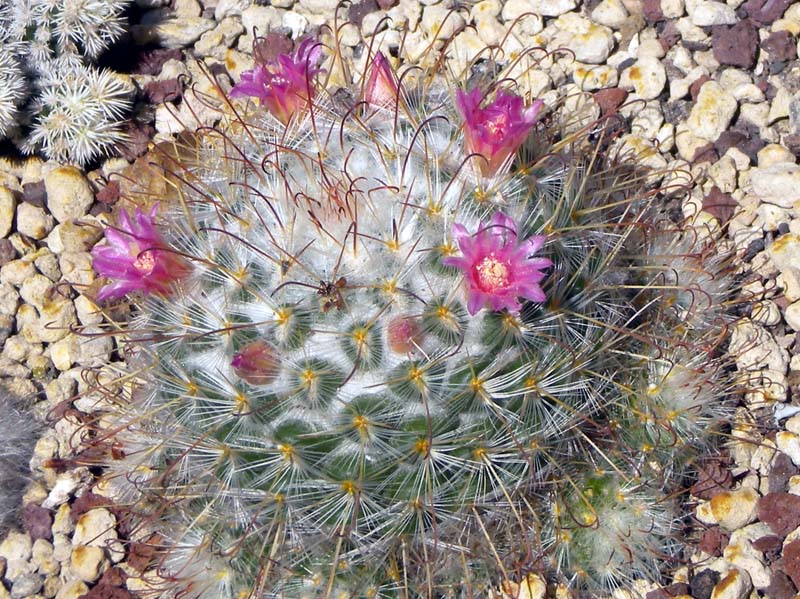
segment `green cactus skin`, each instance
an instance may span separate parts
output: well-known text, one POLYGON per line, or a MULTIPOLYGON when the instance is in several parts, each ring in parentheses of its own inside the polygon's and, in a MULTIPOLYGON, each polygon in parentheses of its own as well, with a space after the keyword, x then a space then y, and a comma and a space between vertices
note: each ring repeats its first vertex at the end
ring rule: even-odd
POLYGON ((461 123, 444 77, 404 79, 408 100, 389 110, 345 106, 321 83, 309 110, 285 126, 252 102, 242 102, 218 130, 201 133, 167 168, 178 201, 162 200, 161 230, 171 246, 194 263, 194 274, 167 297, 136 298, 137 315, 126 330, 144 372, 110 428, 122 454, 107 462, 108 475, 123 500, 136 505, 142 530, 158 529, 168 541, 158 566, 167 586, 193 597, 485 597, 503 580, 520 579, 528 570, 548 571, 592 592, 614 588, 636 575, 658 575, 658 563, 674 554, 675 504, 663 498, 678 480, 688 445, 713 434, 725 385, 724 359, 715 356, 725 332, 731 283, 726 253, 705 230, 667 219, 660 196, 644 183, 654 175, 638 168, 634 155, 620 155, 599 122, 566 136, 558 133, 568 116, 556 109, 534 132, 508 172, 485 180, 463 155, 461 123), (499 210, 513 218, 525 235, 547 235, 541 255, 554 261, 543 284, 546 303, 525 303, 520 315, 484 309, 470 317, 461 272, 441 262, 458 251, 450 232, 456 222, 473 232, 499 210), (254 339, 268 343, 276 369, 258 384, 248 383, 230 367, 234 355, 254 339), (404 318, 416 334, 399 353, 389 329, 404 318))

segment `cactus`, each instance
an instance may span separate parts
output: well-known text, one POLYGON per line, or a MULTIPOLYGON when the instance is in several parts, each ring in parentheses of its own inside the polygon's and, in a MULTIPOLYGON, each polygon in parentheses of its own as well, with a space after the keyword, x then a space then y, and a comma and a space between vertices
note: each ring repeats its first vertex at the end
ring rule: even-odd
POLYGON ((105 471, 120 500, 134 504, 141 534, 157 528, 163 537, 159 569, 167 585, 192 597, 492 597, 536 571, 557 573, 580 589, 608 590, 637 575, 658 575, 658 564, 675 553, 676 504, 668 499, 691 456, 689 445, 713 435, 725 386, 725 358, 717 355, 726 329, 731 280, 728 256, 711 231, 689 219, 671 220, 648 172, 609 138, 603 121, 564 135, 568 113, 519 96, 503 73, 463 89, 466 76, 408 71, 398 77, 379 53, 350 93, 327 89, 318 63, 327 51, 307 40, 294 53, 250 70, 233 90, 226 121, 177 149, 164 174, 177 193, 121 217, 94 252, 96 271, 111 280, 99 291, 102 300, 127 297, 137 308, 125 334, 136 353, 137 382, 121 400, 102 439, 114 444, 105 471))
POLYGON ((1 400, 3 412, 0 422, 0 536, 11 527, 18 523, 18 513, 24 491, 29 479, 29 465, 34 445, 41 427, 40 423, 25 409, 22 402, 7 396, 1 400))
POLYGON ((41 151, 50 159, 73 162, 82 165, 107 152, 124 137, 120 130, 122 117, 129 107, 130 86, 107 69, 99 69, 90 63, 124 33, 122 13, 129 0, 83 0, 79 1, 11 0, 0 11, 0 83, 8 83, 0 88, 0 138, 9 137, 26 153, 41 151), (16 125, 18 121, 24 126, 21 131, 16 125))
POLYGON ((9 136, 16 127, 19 109, 26 95, 27 90, 25 80, 19 63, 6 44, 0 41, 0 139, 9 136))

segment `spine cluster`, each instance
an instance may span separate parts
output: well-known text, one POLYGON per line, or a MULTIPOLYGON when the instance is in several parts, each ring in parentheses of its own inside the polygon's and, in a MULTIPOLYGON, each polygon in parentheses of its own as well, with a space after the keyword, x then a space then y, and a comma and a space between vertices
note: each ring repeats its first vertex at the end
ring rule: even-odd
POLYGON ((95 252, 95 269, 110 280, 100 293, 103 300, 127 296, 138 308, 126 331, 143 375, 114 418, 107 439, 116 449, 106 465, 120 497, 136 505, 142 530, 158 529, 166 540, 159 566, 175 586, 193 597, 489 597, 533 571, 556 573, 580 588, 610 589, 637 575, 653 575, 676 548, 671 539, 677 510, 669 499, 695 444, 712 434, 721 412, 725 359, 719 356, 731 283, 726 257, 708 231, 668 217, 659 193, 645 184, 654 178, 606 137, 602 122, 564 136, 560 109, 520 98, 502 74, 468 89, 440 73, 397 75, 380 54, 349 94, 327 89, 317 65, 329 51, 308 40, 293 53, 249 71, 231 94, 224 123, 177 150, 166 175, 176 195, 122 217, 95 252))
POLYGON ((122 138, 120 123, 129 106, 130 86, 107 69, 99 69, 91 63, 124 32, 122 13, 129 0, 10 0, 0 7, 0 139, 10 138, 26 153, 41 151, 50 159, 82 165, 105 153, 122 138))

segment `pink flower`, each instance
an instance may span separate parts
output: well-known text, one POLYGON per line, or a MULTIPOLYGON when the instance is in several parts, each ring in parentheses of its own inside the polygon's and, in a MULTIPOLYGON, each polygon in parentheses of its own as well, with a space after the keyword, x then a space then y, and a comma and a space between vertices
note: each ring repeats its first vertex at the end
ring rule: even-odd
POLYGON ((276 378, 279 371, 279 361, 273 348, 264 341, 258 340, 249 343, 233 356, 231 366, 239 377, 249 383, 255 385, 268 384, 276 378))
POLYGON ((231 89, 231 97, 253 96, 284 124, 288 123, 293 114, 303 111, 314 95, 312 80, 321 70, 318 66, 322 53, 322 46, 310 38, 303 41, 291 55, 279 54, 275 60, 257 66, 253 69, 242 73, 240 82, 231 89))
POLYGON ((191 265, 183 258, 169 249, 154 225, 154 218, 158 207, 157 203, 147 215, 137 208, 132 221, 126 210, 120 213, 120 228, 106 228, 104 232, 108 244, 92 248, 93 266, 98 275, 112 279, 113 282, 101 288, 97 296, 97 301, 119 298, 131 292, 139 291, 145 294, 155 293, 162 294, 168 293, 173 282, 186 276, 191 272, 191 265))
POLYGON ((546 274, 541 271, 553 264, 548 258, 530 258, 533 254, 543 247, 546 236, 533 236, 522 242, 518 241, 517 226, 511 218, 501 212, 496 212, 488 225, 481 224, 475 234, 470 235, 462 224, 453 224, 453 235, 462 253, 462 257, 448 257, 443 260, 443 264, 457 267, 464 272, 468 295, 468 312, 473 315, 488 303, 495 312, 506 308, 513 313, 519 312, 521 306, 518 297, 542 303, 546 298, 539 284, 546 274))
POLYGON ((509 159, 518 149, 537 120, 538 115, 543 106, 543 100, 537 100, 529 108, 524 108, 523 98, 498 90, 495 100, 483 108, 479 108, 484 94, 477 88, 468 93, 458 90, 456 94, 456 107, 463 117, 466 151, 470 154, 479 154, 485 158, 478 161, 481 174, 485 177, 491 177, 504 167, 509 159))
POLYGON ((390 109, 395 107, 398 101, 399 85, 396 77, 390 66, 388 61, 382 53, 378 52, 370 65, 369 76, 364 93, 364 99, 370 105, 376 108, 390 109))

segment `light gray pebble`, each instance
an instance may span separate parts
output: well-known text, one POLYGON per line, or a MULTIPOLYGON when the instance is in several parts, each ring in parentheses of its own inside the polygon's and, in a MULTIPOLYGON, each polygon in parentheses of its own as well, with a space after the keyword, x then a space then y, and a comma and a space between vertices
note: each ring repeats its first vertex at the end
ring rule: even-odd
POLYGON ((89 182, 80 170, 71 166, 60 166, 46 173, 44 177, 44 182, 47 195, 47 207, 51 214, 60 222, 84 216, 95 200, 89 182))
POLYGON ((11 377, 24 378, 30 376, 30 369, 23 364, 4 355, 0 357, 0 376, 5 377, 11 377))
POLYGON ((6 237, 10 232, 12 227, 16 209, 16 197, 13 191, 5 186, 0 186, 0 238, 6 237))
POLYGON ((693 24, 699 27, 706 27, 720 25, 731 25, 739 22, 735 10, 731 7, 724 3, 711 0, 702 0, 694 4, 690 14, 691 20, 693 24))
POLYGON ((206 32, 215 26, 215 20, 200 17, 179 17, 171 19, 166 19, 150 25, 135 25, 131 27, 131 34, 136 42, 140 44, 157 43, 166 48, 184 48, 192 45, 206 32))
POLYGON ((37 257, 34 263, 39 272, 53 282, 59 281, 61 274, 59 269, 57 256, 51 253, 47 253, 37 257))
POLYGON ((11 590, 11 595, 12 599, 23 599, 37 593, 42 589, 44 582, 44 578, 40 575, 35 573, 31 573, 14 580, 11 590))
POLYGON ((242 15, 243 12, 252 5, 252 0, 219 0, 216 5, 214 12, 214 17, 217 22, 221 22, 225 18, 231 16, 237 16, 242 15))
POLYGON ((95 279, 95 273, 92 264, 92 258, 90 252, 65 252, 59 256, 59 266, 64 280, 72 284, 79 286, 86 286, 91 284, 95 279))
POLYGON ((13 331, 16 325, 16 320, 13 314, 8 314, 0 312, 0 345, 4 344, 13 331))
MULTIPOLYGON (((19 294, 16 288, 11 284, 7 282, 0 282, 0 314, 11 316, 13 317, 16 313, 19 299, 19 294)), ((2 275, 0 275, 0 281, 2 281, 2 275)))
POLYGON ((37 240, 45 238, 52 229, 55 223, 53 217, 43 208, 22 201, 17 207, 16 213, 17 221, 17 231, 22 234, 37 240))
POLYGON ((51 542, 45 539, 38 539, 33 543, 32 554, 32 560, 37 567, 39 573, 45 576, 57 575, 60 570, 60 564, 54 557, 53 546, 51 542))
POLYGON ((13 285, 17 287, 21 286, 27 279, 37 274, 35 266, 29 259, 21 258, 7 263, 0 268, 0 283, 4 283, 13 285))

